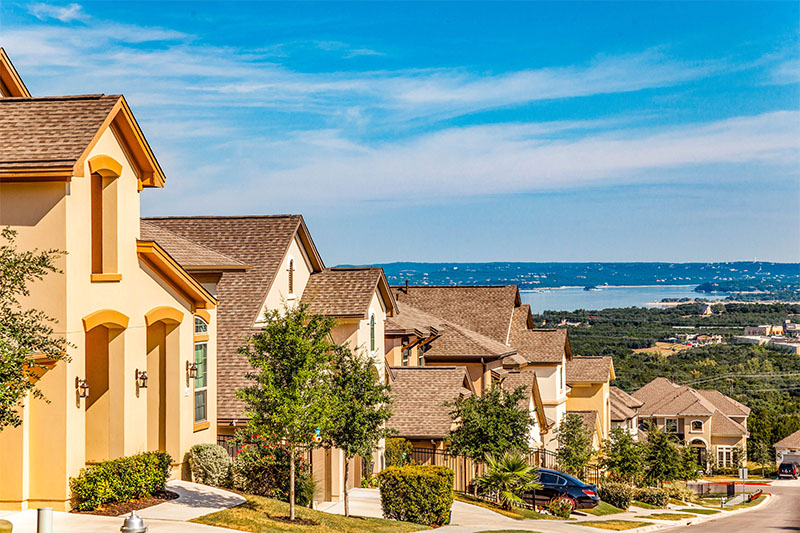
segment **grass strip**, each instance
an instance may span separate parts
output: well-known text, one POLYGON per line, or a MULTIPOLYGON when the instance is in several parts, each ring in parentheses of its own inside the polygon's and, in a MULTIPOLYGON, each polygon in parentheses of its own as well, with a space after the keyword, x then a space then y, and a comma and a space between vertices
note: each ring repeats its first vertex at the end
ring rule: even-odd
POLYGON ((605 502, 601 502, 598 506, 593 509, 580 509, 579 511, 595 516, 603 516, 625 512, 625 510, 616 507, 605 502))
POLYGON ((633 506, 645 509, 655 509, 659 508, 657 506, 638 501, 633 501, 632 506, 633 506))
POLYGON ((653 524, 649 522, 625 520, 607 520, 603 521, 584 521, 577 523, 578 525, 592 527, 600 529, 613 530, 618 531, 632 529, 640 527, 648 526, 653 524))
POLYGON ((712 509, 688 508, 684 508, 682 509, 678 509, 679 512, 693 513, 695 514, 706 515, 717 514, 721 511, 712 509))
POLYGON ((696 516, 692 514, 680 513, 655 513, 648 515, 637 516, 634 518, 641 518, 661 520, 680 520, 690 518, 695 518, 696 516))

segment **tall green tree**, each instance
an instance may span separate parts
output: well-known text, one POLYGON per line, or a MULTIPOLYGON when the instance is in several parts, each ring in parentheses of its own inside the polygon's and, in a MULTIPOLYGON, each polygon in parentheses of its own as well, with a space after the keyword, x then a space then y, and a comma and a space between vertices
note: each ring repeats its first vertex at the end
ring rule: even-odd
POLYGON ((483 461, 488 454, 499 456, 508 451, 528 452, 530 430, 534 422, 526 405, 520 403, 526 397, 525 387, 520 387, 510 393, 499 385, 491 387, 483 396, 474 395, 466 397, 461 397, 446 405, 452 407, 451 415, 457 427, 447 435, 450 453, 467 456, 477 461, 483 461))
POLYGON ((344 473, 344 506, 345 516, 349 516, 349 463, 357 455, 366 458, 372 454, 381 439, 389 436, 392 432, 385 425, 392 413, 390 406, 390 387, 380 381, 379 375, 373 360, 367 356, 355 353, 345 346, 339 346, 333 370, 330 376, 331 384, 327 418, 323 434, 326 440, 331 446, 341 449, 346 457, 344 473))
POLYGON ((556 433, 559 446, 557 453, 557 457, 560 468, 567 473, 577 476, 582 475, 585 466, 589 464, 593 454, 592 447, 591 434, 584 424, 582 417, 573 413, 567 413, 562 419, 556 433))
POLYGON ((648 427, 647 436, 647 442, 644 455, 645 467, 645 477, 648 482, 661 484, 681 478, 683 470, 680 447, 675 443, 672 436, 667 434, 656 425, 652 424, 648 427))
POLYGON ((630 483, 635 483, 642 477, 644 468, 643 459, 643 445, 635 440, 627 429, 618 426, 611 429, 609 437, 604 443, 602 450, 602 456, 601 463, 606 470, 614 479, 630 483))
POLYGON ((24 307, 19 299, 30 295, 29 285, 50 273, 58 272, 55 261, 62 254, 56 250, 34 251, 19 251, 15 243, 16 232, 7 227, 0 231, 0 312, 0 430, 9 425, 15 427, 21 424, 18 408, 27 395, 46 400, 43 394, 36 386, 37 380, 53 361, 67 360, 65 339, 55 334, 52 324, 56 322, 42 311, 24 307))
POLYGON ((336 322, 332 318, 309 313, 307 304, 268 311, 263 330, 250 338, 248 343, 238 351, 247 357, 252 368, 246 375, 252 384, 236 392, 245 405, 249 429, 259 434, 274 435, 277 440, 285 442, 290 451, 290 520, 295 520, 295 464, 302 449, 313 447, 317 430, 324 427, 329 396, 329 380, 334 362, 342 348, 331 340, 331 332, 336 322))
POLYGON ((764 440, 758 440, 751 447, 749 441, 748 446, 753 450, 750 454, 754 461, 761 465, 761 476, 765 477, 765 466, 768 464, 772 464, 774 460, 774 455, 772 446, 764 440))
POLYGON ((679 479, 688 481, 689 480, 696 480, 699 476, 699 471, 701 468, 697 461, 697 453, 695 449, 688 445, 680 449, 681 455, 680 459, 681 463, 679 479))

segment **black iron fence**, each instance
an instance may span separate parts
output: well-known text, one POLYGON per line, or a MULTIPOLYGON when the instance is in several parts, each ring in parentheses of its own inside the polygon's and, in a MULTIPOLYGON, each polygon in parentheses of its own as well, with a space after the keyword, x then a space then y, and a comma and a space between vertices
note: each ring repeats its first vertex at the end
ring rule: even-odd
MULTIPOLYGON (((217 439, 217 444, 223 447, 227 452, 234 459, 241 449, 241 445, 235 440, 234 435, 228 435, 218 434, 217 439)), ((303 459, 311 465, 311 449, 306 449, 302 451, 303 459)))
MULTIPOLYGON (((475 479, 485 474, 487 466, 482 462, 477 462, 464 456, 450 454, 445 451, 437 450, 430 448, 413 448, 410 459, 414 464, 444 466, 454 471, 454 491, 464 493, 472 493, 475 479)), ((536 447, 527 457, 528 463, 539 468, 559 469, 556 452, 536 447)), ((578 477, 586 483, 597 484, 601 480, 602 472, 597 465, 587 465, 578 477)))

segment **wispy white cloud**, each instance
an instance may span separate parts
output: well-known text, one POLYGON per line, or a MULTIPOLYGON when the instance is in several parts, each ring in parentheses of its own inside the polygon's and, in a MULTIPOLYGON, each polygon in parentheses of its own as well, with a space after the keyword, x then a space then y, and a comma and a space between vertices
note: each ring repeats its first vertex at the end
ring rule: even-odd
POLYGON ((40 20, 55 19, 66 23, 78 20, 87 20, 89 17, 83 10, 82 6, 76 3, 72 3, 66 6, 62 6, 44 3, 33 3, 27 7, 28 12, 40 20))

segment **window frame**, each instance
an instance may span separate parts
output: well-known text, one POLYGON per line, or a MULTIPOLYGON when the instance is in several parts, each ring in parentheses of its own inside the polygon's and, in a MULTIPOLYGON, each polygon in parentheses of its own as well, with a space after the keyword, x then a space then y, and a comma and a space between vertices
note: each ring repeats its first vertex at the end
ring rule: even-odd
POLYGON ((410 348, 402 348, 401 351, 402 359, 401 363, 403 367, 409 366, 410 354, 410 348))
POLYGON ((198 376, 192 380, 193 394, 193 421, 195 425, 209 422, 208 411, 208 340, 194 342, 193 362, 197 367, 198 376), (197 418, 197 403, 198 393, 201 393, 204 400, 203 409, 204 416, 201 420, 197 418), (204 360, 202 363, 198 361, 198 347, 205 347, 204 354, 204 360), (198 380, 204 379, 204 384, 198 388, 198 380), (202 378, 200 373, 203 368, 203 373, 202 378))
POLYGON ((678 418, 665 418, 664 421, 664 432, 671 435, 675 435, 679 434, 679 427, 678 418), (669 421, 673 421, 675 424, 675 430, 673 431, 669 431, 668 427, 669 421))
POLYGON ((690 428, 689 432, 692 433, 703 433, 704 431, 704 422, 701 420, 695 419, 690 422, 690 428), (700 424, 700 428, 699 429, 695 429, 695 423, 699 423, 700 424))
POLYGON ((376 339, 375 330, 376 322, 374 313, 371 313, 369 323, 370 333, 369 331, 370 337, 370 351, 375 353, 376 347, 376 339))

